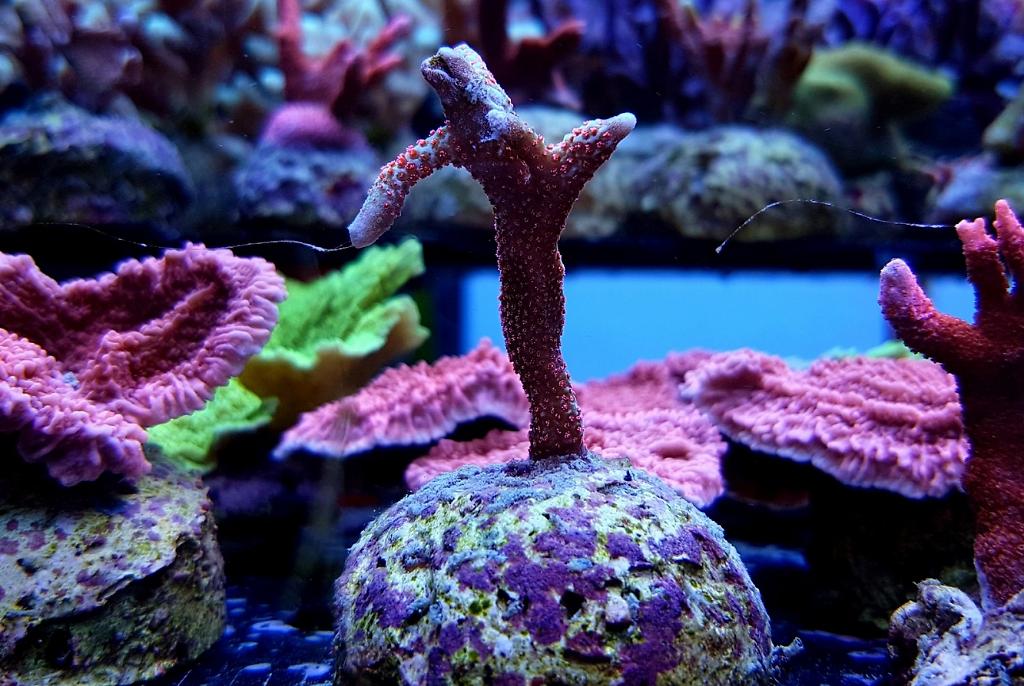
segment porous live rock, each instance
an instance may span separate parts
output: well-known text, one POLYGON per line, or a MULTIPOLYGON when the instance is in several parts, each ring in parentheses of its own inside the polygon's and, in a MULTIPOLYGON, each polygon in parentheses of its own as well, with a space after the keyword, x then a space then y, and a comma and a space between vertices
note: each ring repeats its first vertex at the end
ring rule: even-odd
POLYGON ((12 111, 0 119, 0 186, 6 190, 0 197, 0 224, 9 228, 43 222, 63 222, 132 224, 144 223, 163 228, 189 205, 193 196, 192 182, 177 150, 171 142, 139 120, 122 117, 94 115, 77 107, 54 100, 42 100, 25 108, 12 111))
POLYGON ((103 483, 63 489, 16 460, 6 460, 9 467, 0 481, 0 682, 5 686, 102 686, 132 683, 160 675, 176 664, 196 657, 220 637, 224 624, 224 581, 221 556, 215 540, 215 527, 205 487, 195 478, 154 459, 154 469, 134 485, 103 483))
POLYGON ((293 227, 342 227, 355 216, 361 206, 366 190, 375 178, 377 163, 370 151, 364 147, 349 149, 318 149, 311 147, 288 147, 265 144, 257 147, 236 173, 234 179, 238 217, 243 223, 270 223, 293 227))
MULTIPOLYGON (((841 181, 826 156, 812 145, 789 133, 779 130, 757 130, 741 126, 721 126, 688 135, 673 145, 666 145, 644 171, 642 184, 634 184, 634 191, 639 194, 641 211, 654 213, 687 237, 723 239, 750 217, 771 202, 804 199, 838 203, 842 197, 841 181)), ((820 204, 792 203, 774 208, 758 217, 737 234, 737 240, 772 240, 834 234, 842 219, 836 212, 820 204)))
POLYGON ((1024 591, 1017 593, 1007 604, 983 613, 965 592, 930 579, 919 584, 917 598, 899 608, 893 615, 889 635, 890 651, 901 682, 916 686, 1021 686, 1024 682, 1024 591))
POLYGON ((336 585, 337 653, 335 684, 457 684, 602 683, 731 684, 757 683, 766 676, 771 653, 768 619, 758 592, 720 527, 656 479, 622 461, 610 462, 589 454, 575 459, 520 461, 483 468, 468 467, 437 478, 384 513, 364 531, 336 585))

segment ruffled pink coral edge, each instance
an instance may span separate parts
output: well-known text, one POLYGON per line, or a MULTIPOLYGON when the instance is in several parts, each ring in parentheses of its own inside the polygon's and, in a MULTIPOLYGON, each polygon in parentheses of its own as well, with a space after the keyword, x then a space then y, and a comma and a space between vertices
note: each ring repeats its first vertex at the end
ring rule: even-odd
POLYGON ((705 412, 725 435, 756 450, 807 462, 849 485, 887 489, 909 497, 939 497, 958 487, 968 452, 954 378, 929 361, 858 358, 819 360, 803 371, 793 370, 780 358, 746 349, 716 355, 688 376, 681 392, 705 412))
POLYGON ((246 360, 264 345, 276 320, 276 304, 286 296, 283 281, 268 261, 235 257, 229 250, 209 250, 200 245, 187 244, 182 250, 169 250, 163 257, 122 263, 115 274, 58 284, 40 272, 30 257, 0 255, 0 318, 9 328, 0 329, 0 427, 19 433, 18 448, 26 460, 44 462, 51 475, 65 485, 96 479, 105 471, 133 478, 149 471, 142 447, 146 437, 143 428, 201 408, 215 389, 240 372, 246 360))

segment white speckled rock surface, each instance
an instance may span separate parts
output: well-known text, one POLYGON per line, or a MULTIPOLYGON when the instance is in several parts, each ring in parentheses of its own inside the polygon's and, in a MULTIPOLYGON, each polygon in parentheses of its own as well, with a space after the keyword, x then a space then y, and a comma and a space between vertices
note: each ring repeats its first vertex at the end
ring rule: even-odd
POLYGON ((206 490, 196 477, 175 470, 157 460, 152 473, 131 486, 108 481, 67 489, 42 479, 40 475, 9 468, 0 482, 0 672, 2 685, 89 686, 95 684, 125 684, 159 675, 175 664, 198 656, 220 636, 224 625, 224 585, 222 563, 206 490))
POLYGON ((468 467, 438 478, 386 511, 362 533, 336 586, 337 648, 336 684, 496 684, 508 686, 541 682, 552 684, 749 684, 764 678, 771 651, 767 613, 735 550, 725 541, 720 527, 658 480, 621 461, 607 461, 591 456, 566 462, 516 462, 484 468, 468 467))

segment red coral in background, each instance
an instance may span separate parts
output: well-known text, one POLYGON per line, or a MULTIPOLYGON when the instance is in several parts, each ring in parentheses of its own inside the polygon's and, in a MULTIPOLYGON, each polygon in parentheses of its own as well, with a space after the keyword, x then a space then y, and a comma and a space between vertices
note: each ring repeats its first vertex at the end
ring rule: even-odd
POLYGON ((123 262, 114 274, 59 284, 40 272, 30 257, 0 255, 0 429, 19 432, 19 450, 26 460, 45 462, 50 474, 66 485, 98 478, 105 470, 131 477, 145 473, 149 467, 142 452, 143 428, 201 408, 217 386, 227 383, 266 342, 277 317, 276 303, 285 298, 284 283, 266 260, 237 258, 229 252, 189 245, 183 249, 167 251, 163 258, 123 262))
POLYGON ((567 86, 557 67, 579 49, 583 34, 583 22, 577 19, 565 19, 545 35, 511 40, 509 34, 508 0, 444 0, 443 8, 444 44, 451 45, 466 42, 477 49, 495 77, 508 91, 515 102, 531 100, 548 100, 556 104, 575 109, 581 107, 578 98, 567 86))
POLYGON ((762 24, 758 0, 746 0, 741 13, 730 14, 712 13, 702 17, 693 6, 681 4, 675 0, 657 0, 659 19, 684 56, 684 73, 677 74, 682 81, 696 77, 700 80, 710 113, 716 123, 731 122, 757 116, 780 116, 787 109, 793 89, 810 60, 814 45, 820 37, 820 28, 806 22, 807 0, 795 0, 789 3, 786 20, 777 33, 770 31, 762 24))
POLYGON ((177 114, 184 110, 196 110, 234 65, 259 4, 226 0, 182 0, 154 3, 127 3, 120 0, 23 0, 0 12, 0 50, 16 58, 15 73, 33 90, 58 90, 75 103, 97 112, 117 104, 117 97, 127 96, 137 107, 161 114, 177 114))
POLYGON ((402 62, 401 56, 390 51, 394 44, 409 33, 411 21, 403 16, 394 17, 366 47, 358 49, 348 40, 339 41, 326 55, 314 58, 305 54, 302 47, 301 8, 298 0, 277 0, 278 22, 277 34, 280 65, 285 81, 284 92, 286 103, 273 113, 262 134, 262 141, 280 145, 310 145, 316 147, 344 147, 364 143, 361 135, 344 127, 341 120, 351 114, 361 93, 379 82, 402 62))
POLYGON ((1024 230, 1006 201, 996 203, 995 238, 987 232, 985 219, 959 222, 956 229, 963 246, 967 275, 976 292, 976 311, 973 325, 937 311, 904 261, 892 260, 881 272, 880 303, 887 320, 910 348, 932 358, 956 377, 971 452, 963 482, 975 512, 975 558, 987 608, 1002 605, 1024 587, 1024 230))

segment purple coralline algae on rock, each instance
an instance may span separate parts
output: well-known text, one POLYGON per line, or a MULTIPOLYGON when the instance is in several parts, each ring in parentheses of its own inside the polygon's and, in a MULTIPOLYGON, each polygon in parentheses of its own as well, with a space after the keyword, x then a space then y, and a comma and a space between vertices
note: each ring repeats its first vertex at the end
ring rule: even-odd
POLYGON ((336 684, 400 683, 405 684, 725 684, 756 683, 771 649, 767 614, 735 550, 724 540, 722 529, 656 479, 622 461, 611 462, 589 455, 568 462, 534 461, 464 469, 435 479, 372 522, 350 554, 350 561, 337 586, 339 668, 336 684))
POLYGON ((337 620, 335 684, 624 684, 746 684, 767 678, 773 655, 765 609, 739 558, 713 522, 661 482, 609 454, 595 456, 585 448, 584 420, 560 350, 564 316, 563 264, 556 244, 579 191, 636 123, 631 114, 583 123, 556 144, 548 144, 514 112, 511 101, 474 51, 463 45, 442 49, 422 64, 423 75, 441 97, 447 123, 385 166, 348 231, 353 246, 368 246, 392 226, 412 185, 447 164, 465 167, 484 188, 494 207, 502 326, 509 359, 520 380, 530 407, 529 443, 520 460, 485 468, 469 466, 438 478, 385 512, 362 533, 334 590, 337 620))
POLYGON ((139 120, 117 116, 99 116, 62 102, 42 101, 0 117, 0 185, 5 191, 0 197, 0 227, 9 228, 43 222, 78 222, 92 224, 144 224, 165 229, 172 218, 185 210, 193 198, 192 182, 177 150, 171 142, 139 120))
POLYGON ((0 480, 0 683, 4 686, 95 686, 132 683, 157 676, 179 662, 195 658, 219 638, 224 626, 224 581, 221 556, 216 544, 214 523, 206 491, 195 476, 186 475, 157 460, 152 472, 131 486, 112 490, 95 484, 66 490, 15 462, 0 480))
POLYGON ((355 215, 376 169, 373 154, 366 148, 344 149, 330 149, 300 148, 264 145, 235 173, 234 184, 238 202, 238 219, 244 222, 313 227, 335 227, 343 225, 355 215))

